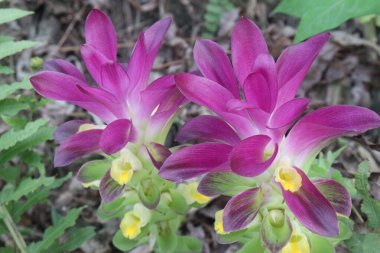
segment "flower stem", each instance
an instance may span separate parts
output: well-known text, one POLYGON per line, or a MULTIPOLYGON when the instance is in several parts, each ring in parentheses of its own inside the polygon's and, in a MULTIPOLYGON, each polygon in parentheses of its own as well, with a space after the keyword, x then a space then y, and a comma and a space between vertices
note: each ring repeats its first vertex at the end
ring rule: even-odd
POLYGON ((27 246, 22 236, 18 230, 16 225, 13 220, 6 207, 2 204, 0 204, 0 215, 3 219, 3 220, 13 239, 15 243, 19 249, 21 253, 25 253, 27 252, 26 250, 27 246))

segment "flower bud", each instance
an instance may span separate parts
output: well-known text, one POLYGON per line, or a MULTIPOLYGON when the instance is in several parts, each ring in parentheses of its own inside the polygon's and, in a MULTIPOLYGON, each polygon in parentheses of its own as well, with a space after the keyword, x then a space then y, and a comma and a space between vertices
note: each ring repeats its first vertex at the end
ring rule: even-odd
POLYGON ((270 222, 272 226, 277 227, 282 227, 284 223, 285 219, 285 218, 284 214, 282 210, 274 209, 276 210, 273 210, 269 211, 268 218, 269 216, 269 222, 270 222))

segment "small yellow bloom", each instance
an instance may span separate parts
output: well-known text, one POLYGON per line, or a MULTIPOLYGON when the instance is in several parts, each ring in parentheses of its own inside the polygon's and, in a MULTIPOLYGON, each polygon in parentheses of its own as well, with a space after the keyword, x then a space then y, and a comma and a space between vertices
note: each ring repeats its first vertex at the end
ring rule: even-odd
POLYGON ((129 239, 135 239, 141 232, 141 228, 142 228, 146 225, 147 225, 150 220, 151 216, 150 210, 148 209, 140 203, 139 203, 134 206, 133 210, 126 213, 123 218, 120 224, 120 228, 122 232, 123 236, 129 239))
POLYGON ((307 239, 305 235, 300 233, 293 233, 290 240, 289 241, 282 250, 282 253, 310 253, 310 247, 307 239))
POLYGON ((293 192, 297 192, 302 185, 302 179, 301 177, 293 167, 287 165, 285 166, 281 166, 276 175, 275 180, 279 183, 281 184, 284 189, 293 192))
POLYGON ((188 205, 192 204, 195 202, 199 203, 200 204, 204 204, 208 202, 209 202, 210 198, 202 194, 197 191, 198 186, 198 182, 190 182, 192 183, 185 184, 181 184, 178 186, 178 190, 183 193, 183 197, 184 196, 188 205))
POLYGON ((97 129, 101 129, 104 127, 100 126, 94 124, 86 123, 81 125, 80 126, 77 132, 79 133, 80 132, 91 130, 97 129))
POLYGON ((120 224, 120 228, 123 234, 123 236, 129 239, 133 239, 137 237, 141 232, 141 223, 140 219, 133 214, 133 212, 129 212, 127 213, 126 213, 122 220, 120 224))
POLYGON ((217 233, 223 235, 223 234, 227 234, 228 233, 224 231, 223 225, 223 221, 222 217, 223 213, 224 210, 220 210, 215 213, 215 219, 214 228, 217 233))
POLYGON ((127 184, 131 179, 133 175, 134 171, 140 169, 142 166, 140 161, 128 148, 124 149, 120 152, 120 157, 112 161, 111 169, 110 174, 111 176, 118 184, 123 185, 127 184))

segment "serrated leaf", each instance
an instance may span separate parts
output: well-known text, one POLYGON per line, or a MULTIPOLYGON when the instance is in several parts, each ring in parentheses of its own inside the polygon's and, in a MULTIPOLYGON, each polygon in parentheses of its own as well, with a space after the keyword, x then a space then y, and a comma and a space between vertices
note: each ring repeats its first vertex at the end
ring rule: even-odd
POLYGON ((13 83, 9 85, 4 84, 0 85, 0 100, 4 99, 13 93, 20 89, 30 89, 32 88, 31 84, 28 79, 24 79, 23 81, 19 82, 13 83))
POLYGON ((350 239, 345 241, 345 243, 350 253, 377 253, 379 248, 378 243, 379 245, 380 238, 380 234, 376 233, 369 233, 367 234, 354 234, 350 239))
POLYGON ((8 149, 16 145, 17 143, 22 141, 30 137, 35 133, 43 126, 47 124, 47 120, 45 119, 38 119, 38 120, 31 122, 30 122, 26 125, 24 129, 17 131, 13 129, 12 129, 8 131, 4 134, 0 136, 0 151, 8 149))
POLYGON ((0 60, 4 58, 15 54, 20 52, 24 50, 32 47, 36 45, 37 43, 32 41, 24 40, 22 41, 9 41, 1 43, 0 44, 0 60))
POLYGON ((362 161, 364 162, 360 163, 359 168, 355 176, 355 186, 358 193, 364 197, 369 195, 369 191, 370 187, 368 182, 369 174, 370 176, 369 169, 369 165, 367 161, 362 161))
POLYGON ((28 178, 24 179, 18 186, 16 189, 6 188, 12 190, 3 190, 0 194, 0 203, 5 203, 5 204, 11 201, 15 201, 20 199, 22 197, 35 191, 39 188, 43 186, 46 186, 53 183, 55 179, 54 177, 44 177, 36 179, 28 178))
POLYGON ((19 9, 13 8, 2 8, 4 9, 0 9, 0 24, 6 23, 29 15, 33 14, 33 12, 19 9))
POLYGON ((37 204, 42 203, 48 201, 49 191, 56 188, 60 187, 63 183, 72 178, 72 174, 70 171, 65 177, 59 178, 55 178, 54 182, 53 183, 43 187, 30 194, 26 196, 26 201, 24 202, 17 202, 12 206, 12 210, 11 214, 13 219, 17 222, 19 221, 23 213, 29 210, 34 206, 37 204))
POLYGON ((27 250, 28 253, 40 253, 49 248, 56 240, 62 236, 66 229, 67 229, 75 225, 75 223, 80 214, 82 210, 82 208, 76 208, 71 210, 70 210, 68 214, 60 219, 56 225, 52 226, 45 230, 43 237, 43 240, 36 243, 34 243, 30 244, 27 250))
POLYGON ((13 157, 30 148, 31 148, 36 145, 44 142, 47 140, 51 139, 54 129, 52 128, 46 127, 42 127, 34 134, 28 138, 22 141, 21 141, 12 147, 6 150, 2 151, 1 152, 0 160, 0 164, 2 164, 13 158, 13 157))
POLYGON ((363 201, 361 208, 362 212, 363 212, 367 215, 368 219, 368 223, 369 227, 376 229, 377 228, 380 226, 380 203, 376 200, 372 198, 368 197, 366 197, 363 201))
POLYGON ((0 65, 0 74, 4 74, 6 75, 13 74, 14 72, 14 70, 8 66, 0 65))
POLYGON ((47 250, 43 252, 50 253, 72 252, 78 248, 85 242, 89 240, 93 237, 95 236, 95 228, 91 226, 87 226, 89 227, 79 228, 73 228, 68 231, 68 237, 65 241, 65 242, 59 244, 57 242, 51 246, 48 250, 47 250))

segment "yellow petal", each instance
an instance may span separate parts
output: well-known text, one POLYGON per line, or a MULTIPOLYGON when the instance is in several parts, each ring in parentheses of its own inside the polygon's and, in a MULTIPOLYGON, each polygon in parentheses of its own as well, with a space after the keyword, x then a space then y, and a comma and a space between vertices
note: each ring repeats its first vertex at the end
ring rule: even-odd
POLYGON ((220 210, 215 213, 215 219, 214 228, 217 233, 222 235, 228 233, 224 231, 223 224, 222 216, 223 214, 223 210, 220 210))
POLYGON ((98 129, 102 129, 102 127, 94 124, 87 123, 80 125, 80 126, 77 132, 79 133, 80 132, 90 130, 98 129))
POLYGON ((310 247, 307 239, 305 235, 297 233, 294 233, 288 243, 282 250, 282 253, 310 253, 310 247))
POLYGON ((293 167, 289 166, 282 166, 278 171, 275 178, 276 181, 281 184, 284 189, 293 192, 297 192, 302 185, 302 178, 293 167))
POLYGON ((127 184, 131 179, 133 175, 133 170, 132 166, 130 162, 125 160, 123 157, 119 157, 112 162, 110 174, 111 176, 118 184, 123 185, 127 184))
POLYGON ((122 232, 123 236, 129 239, 133 239, 137 237, 141 232, 141 223, 139 218, 135 216, 132 212, 127 212, 129 213, 126 213, 122 220, 120 224, 120 228, 122 232))

